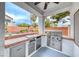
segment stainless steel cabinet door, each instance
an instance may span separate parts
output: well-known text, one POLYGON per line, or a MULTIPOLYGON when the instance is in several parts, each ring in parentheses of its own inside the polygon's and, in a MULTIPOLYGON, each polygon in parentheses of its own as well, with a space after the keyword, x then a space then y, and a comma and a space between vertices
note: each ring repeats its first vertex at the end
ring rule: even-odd
POLYGON ((33 41, 29 43, 28 48, 28 55, 29 55, 33 52, 35 51, 35 41, 33 41))
POLYGON ((62 40, 60 36, 51 36, 51 47, 56 49, 60 51, 62 50, 62 40))
POLYGON ((51 36, 47 36, 47 46, 50 46, 51 36))
POLYGON ((41 46, 41 37, 40 37, 36 39, 36 50, 40 48, 41 46))
POLYGON ((25 50, 25 44, 24 44, 10 48, 10 56, 13 57, 25 57, 25 52, 26 48, 25 50))

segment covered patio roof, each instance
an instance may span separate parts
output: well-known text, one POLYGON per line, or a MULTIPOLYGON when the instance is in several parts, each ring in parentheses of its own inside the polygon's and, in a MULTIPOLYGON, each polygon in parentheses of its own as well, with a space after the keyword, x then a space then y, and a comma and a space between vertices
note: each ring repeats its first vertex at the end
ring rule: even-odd
POLYGON ((69 8, 68 7, 72 6, 73 3, 72 2, 58 2, 57 4, 56 2, 21 2, 21 3, 16 3, 15 1, 14 4, 15 4, 25 9, 27 9, 29 11, 39 16, 43 15, 43 16, 49 16, 49 15, 54 14, 54 11, 56 13, 56 11, 62 10, 61 9, 64 9, 65 10, 65 8, 67 8, 67 10, 69 10, 69 8), (36 5, 35 3, 37 3, 36 5), (46 6, 47 5, 47 6, 46 6), (45 8, 46 7, 46 8, 45 8), (44 9, 45 8, 45 9, 44 9))

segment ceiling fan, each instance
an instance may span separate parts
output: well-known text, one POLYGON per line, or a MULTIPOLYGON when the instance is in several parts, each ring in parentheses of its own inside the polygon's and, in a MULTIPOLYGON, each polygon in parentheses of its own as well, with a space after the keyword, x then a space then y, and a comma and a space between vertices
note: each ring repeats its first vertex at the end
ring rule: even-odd
MULTIPOLYGON (((47 7, 50 2, 45 2, 44 9, 44 10, 48 8, 47 7)), ((42 2, 35 2, 34 5, 37 5, 42 2)), ((54 2, 52 3, 59 4, 59 2, 58 2, 54 2)))

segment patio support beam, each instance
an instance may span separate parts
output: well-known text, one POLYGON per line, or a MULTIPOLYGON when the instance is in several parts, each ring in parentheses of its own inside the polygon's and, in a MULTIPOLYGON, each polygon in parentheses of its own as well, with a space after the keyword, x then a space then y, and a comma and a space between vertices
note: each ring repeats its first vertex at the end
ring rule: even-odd
POLYGON ((69 36, 73 38, 74 38, 74 17, 73 10, 70 11, 71 22, 71 26, 70 29, 71 27, 70 31, 70 35, 69 36))
POLYGON ((3 57, 4 55, 4 48, 5 50, 4 45, 4 40, 5 30, 4 26, 5 28, 5 3, 1 2, 0 3, 0 57, 3 57))
POLYGON ((38 20, 38 24, 39 34, 41 34, 45 33, 45 29, 44 22, 45 17, 43 15, 42 17, 38 17, 39 19, 38 20))

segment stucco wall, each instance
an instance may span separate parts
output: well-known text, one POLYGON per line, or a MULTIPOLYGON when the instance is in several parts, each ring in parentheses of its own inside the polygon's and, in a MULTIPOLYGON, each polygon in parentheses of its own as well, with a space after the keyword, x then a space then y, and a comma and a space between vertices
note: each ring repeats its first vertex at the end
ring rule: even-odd
MULTIPOLYGON (((72 20, 74 20, 74 14, 79 8, 79 2, 75 2, 73 5, 72 9, 71 13, 72 11, 72 20)), ((75 43, 74 46, 74 57, 79 57, 79 48, 75 43)), ((71 35, 72 34, 74 34, 74 33, 74 31, 72 31, 71 35)), ((75 25, 78 27, 79 27, 79 24, 75 25)), ((73 22, 72 21, 73 25, 74 26, 74 21, 73 22)), ((75 28, 73 26, 72 28, 75 28)), ((79 35, 77 34, 75 34, 75 35, 79 35)), ((72 29, 73 30, 75 29, 72 29)))
POLYGON ((4 13, 5 15, 4 10, 5 10, 4 7, 4 3, 1 3, 0 1, 0 56, 4 56, 4 33, 5 35, 4 31, 5 33, 4 28, 5 27, 4 24, 5 18, 4 13))
MULTIPOLYGON (((49 28, 45 28, 45 30, 61 30, 63 35, 66 36, 68 36, 68 29, 69 31, 68 27, 47 27, 49 28)), ((69 32, 69 34, 70 34, 70 33, 69 32)))

